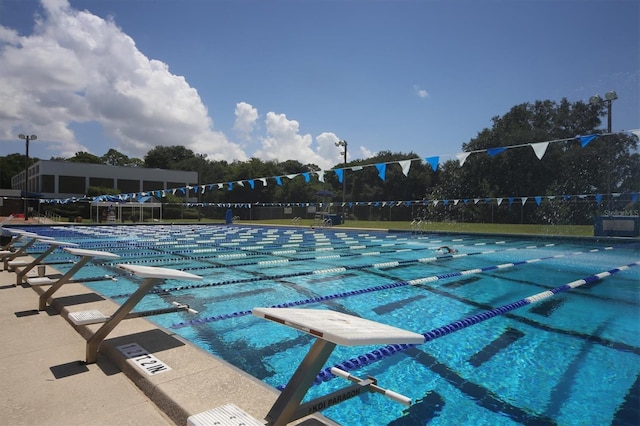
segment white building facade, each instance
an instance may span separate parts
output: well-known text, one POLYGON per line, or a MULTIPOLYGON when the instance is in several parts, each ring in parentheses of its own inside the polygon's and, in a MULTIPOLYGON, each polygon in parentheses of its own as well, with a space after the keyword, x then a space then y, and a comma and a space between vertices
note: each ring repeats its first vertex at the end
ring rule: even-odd
POLYGON ((193 171, 184 171, 135 167, 114 166, 86 163, 49 160, 41 160, 29 167, 27 183, 25 187, 25 171, 21 172, 12 178, 12 189, 38 195, 42 198, 68 198, 85 196, 89 187, 101 187, 118 189, 124 194, 179 188, 198 185, 198 173, 193 171))

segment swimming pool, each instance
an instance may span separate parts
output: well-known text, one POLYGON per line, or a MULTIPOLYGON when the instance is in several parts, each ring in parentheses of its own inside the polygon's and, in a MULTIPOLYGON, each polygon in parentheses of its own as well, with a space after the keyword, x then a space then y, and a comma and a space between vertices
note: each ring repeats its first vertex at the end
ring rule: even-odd
MULTIPOLYGON (((375 376, 381 386, 411 397, 415 404, 408 408, 371 393, 324 410, 323 414, 344 425, 487 424, 494 425, 537 424, 637 424, 640 417, 640 267, 618 268, 640 261, 639 240, 604 242, 592 240, 397 233, 354 230, 197 225, 109 226, 62 226, 22 228, 78 244, 83 248, 110 251, 121 255, 119 261, 88 265, 75 276, 99 293, 121 303, 138 285, 114 266, 120 262, 181 269, 205 277, 200 283, 168 281, 143 300, 137 309, 156 309, 178 300, 201 312, 197 317, 181 312, 148 318, 276 388, 286 383, 313 340, 307 335, 252 316, 249 311, 256 306, 304 307, 340 311, 430 336, 432 340, 417 346, 336 347, 328 365, 338 365, 360 377, 375 376), (577 281, 580 286, 526 306, 498 310, 530 296, 577 281), (448 256, 435 249, 446 244, 459 252, 448 256), (467 318, 465 327, 447 327, 467 318), (595 275, 609 270, 611 275, 600 279, 595 275), (100 278, 114 276, 117 282, 100 278)), ((322 395, 345 385, 344 381, 326 374, 319 377, 306 399, 322 395)), ((70 257, 58 250, 46 259, 63 273, 70 268, 70 257)))

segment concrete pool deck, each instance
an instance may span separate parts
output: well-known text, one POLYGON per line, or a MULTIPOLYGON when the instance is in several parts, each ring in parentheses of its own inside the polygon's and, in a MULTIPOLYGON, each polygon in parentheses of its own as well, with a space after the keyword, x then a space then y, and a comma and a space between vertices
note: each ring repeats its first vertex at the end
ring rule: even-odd
MULTIPOLYGON (((0 364, 2 401, 0 405, 2 425, 186 425, 189 416, 232 402, 257 419, 263 419, 280 392, 227 363, 192 345, 170 331, 160 328, 141 317, 124 321, 102 342, 97 364, 84 364, 87 340, 101 325, 75 326, 67 320, 69 312, 97 309, 110 316, 119 306, 80 284, 66 284, 58 291, 45 311, 38 311, 38 297, 47 287, 15 286, 15 272, 0 271, 0 364), (126 357, 117 347, 136 343, 171 369, 151 375, 126 357)), ((294 423, 311 426, 336 424, 317 414, 294 423)), ((47 265, 47 274, 55 272, 47 265)))

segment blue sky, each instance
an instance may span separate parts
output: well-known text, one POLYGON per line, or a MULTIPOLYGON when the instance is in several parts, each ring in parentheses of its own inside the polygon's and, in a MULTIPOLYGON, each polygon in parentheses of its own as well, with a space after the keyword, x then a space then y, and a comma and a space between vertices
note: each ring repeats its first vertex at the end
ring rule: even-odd
POLYGON ((42 158, 73 156, 79 150, 103 156, 111 147, 132 157, 141 157, 156 145, 182 145, 213 160, 296 160, 328 169, 341 162, 341 152, 333 143, 347 139, 349 159, 365 158, 379 151, 414 152, 422 157, 441 156, 443 161, 461 151, 462 145, 493 124, 490 118, 507 113, 514 105, 539 100, 587 100, 593 95, 615 90, 620 98, 613 103, 613 131, 640 128, 640 3, 636 0, 239 0, 0 0, 0 155, 24 151, 24 142, 17 139, 17 133, 35 133, 39 139, 30 145, 30 154, 42 158))

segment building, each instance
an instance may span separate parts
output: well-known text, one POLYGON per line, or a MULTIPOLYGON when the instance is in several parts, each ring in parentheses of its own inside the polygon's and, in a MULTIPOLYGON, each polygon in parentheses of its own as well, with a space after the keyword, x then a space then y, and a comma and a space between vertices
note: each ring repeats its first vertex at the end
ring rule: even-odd
POLYGON ((25 171, 21 172, 12 178, 12 189, 25 191, 30 194, 38 194, 38 198, 61 199, 85 196, 89 187, 101 187, 118 189, 121 193, 126 194, 178 188, 198 185, 198 173, 193 171, 185 171, 104 165, 63 161, 45 160, 40 160, 28 168, 28 184, 25 188, 25 171))

